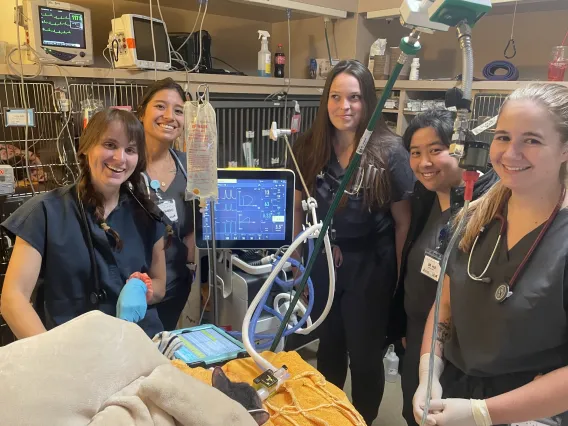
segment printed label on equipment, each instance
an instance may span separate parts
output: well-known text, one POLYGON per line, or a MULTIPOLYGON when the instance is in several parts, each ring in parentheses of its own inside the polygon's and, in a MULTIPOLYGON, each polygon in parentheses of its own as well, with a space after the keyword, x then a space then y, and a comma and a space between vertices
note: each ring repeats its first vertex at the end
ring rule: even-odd
POLYGON ((254 138, 255 134, 255 132, 253 131, 246 131, 246 135, 245 133, 247 139, 252 138, 254 138))
POLYGON ((424 261, 421 269, 421 273, 437 282, 439 280, 441 269, 440 263, 441 259, 441 255, 437 252, 433 250, 427 249, 425 253, 424 261))
POLYGON ((27 125, 31 127, 35 127, 34 118, 34 109, 9 109, 5 108, 5 127, 26 127, 26 114, 27 116, 27 125))
POLYGON ((499 116, 495 116, 485 122, 471 131, 474 135, 478 135, 484 131, 492 127, 496 124, 498 117, 499 116))
POLYGON ((530 422, 514 423, 510 425, 512 426, 550 426, 546 424, 538 421, 528 421, 530 422))
POLYGON ((173 222, 177 222, 178 220, 178 216, 176 207, 175 202, 175 200, 164 200, 160 202, 159 201, 158 206, 167 217, 173 222))
POLYGON ((270 136, 270 130, 262 130, 262 135, 263 137, 267 137, 270 136))

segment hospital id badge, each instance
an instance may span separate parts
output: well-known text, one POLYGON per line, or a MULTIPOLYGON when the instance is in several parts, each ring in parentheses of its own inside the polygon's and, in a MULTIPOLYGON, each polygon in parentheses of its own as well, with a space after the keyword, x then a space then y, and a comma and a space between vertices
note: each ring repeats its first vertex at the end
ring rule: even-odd
POLYGON ((425 252, 425 256, 423 264, 421 269, 421 273, 437 282, 438 282, 440 276, 441 270, 440 262, 442 258, 441 254, 434 250, 427 249, 425 252))
POLYGON ((168 217, 170 221, 175 222, 179 221, 178 220, 178 216, 176 207, 175 202, 175 200, 161 200, 158 204, 158 206, 163 213, 168 217))

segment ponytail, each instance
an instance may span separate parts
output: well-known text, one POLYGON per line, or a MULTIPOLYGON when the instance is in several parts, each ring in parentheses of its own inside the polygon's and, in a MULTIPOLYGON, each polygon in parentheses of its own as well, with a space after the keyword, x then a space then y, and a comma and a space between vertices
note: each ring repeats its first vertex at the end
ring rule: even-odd
POLYGON ((511 192, 509 188, 505 187, 501 181, 498 181, 488 192, 481 197, 470 204, 468 210, 462 209, 456 216, 454 220, 454 230, 465 214, 467 223, 461 240, 459 244, 459 248, 466 253, 470 251, 476 238, 484 227, 492 221, 503 204, 510 195, 511 192))

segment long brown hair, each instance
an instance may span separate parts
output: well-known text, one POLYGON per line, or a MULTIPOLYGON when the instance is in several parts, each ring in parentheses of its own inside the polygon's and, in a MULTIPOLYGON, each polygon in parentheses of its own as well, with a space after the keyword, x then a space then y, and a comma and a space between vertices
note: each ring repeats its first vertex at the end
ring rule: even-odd
MULTIPOLYGON (((163 216, 158 211, 158 207, 145 195, 145 187, 141 173, 146 167, 146 157, 145 136, 142 124, 132 113, 117 109, 107 109, 94 114, 80 138, 78 154, 80 175, 77 184, 77 193, 84 203, 95 208, 95 222, 115 239, 117 250, 122 250, 123 244, 118 233, 106 224, 104 216, 104 205, 102 195, 96 191, 92 183, 87 155, 90 150, 101 142, 101 138, 111 123, 116 122, 122 123, 129 141, 135 141, 138 154, 138 162, 133 172, 122 185, 140 204, 143 209, 155 220, 163 222, 163 216)), ((171 234, 170 228, 167 235, 171 234)))
MULTIPOLYGON (((509 100, 529 100, 545 108, 549 113, 555 124, 564 145, 568 144, 568 87, 557 84, 543 83, 534 83, 516 90, 509 95, 501 107, 501 113, 509 100)), ((512 193, 500 180, 485 194, 477 200, 472 202, 467 212, 462 210, 456 217, 455 221, 456 225, 463 215, 467 215, 468 219, 464 234, 458 247, 465 252, 470 251, 475 239, 480 232, 482 227, 493 221, 500 207, 512 193)), ((566 162, 559 170, 559 179, 561 183, 567 184, 568 172, 566 162)))
MULTIPOLYGON (((327 105, 330 94, 330 89, 334 80, 339 74, 346 73, 356 78, 360 86, 363 107, 360 122, 357 129, 355 138, 359 141, 365 130, 377 103, 377 99, 373 77, 367 68, 359 62, 354 60, 345 60, 338 63, 331 71, 326 81, 316 117, 312 127, 293 145, 293 151, 296 158, 301 172, 305 179, 307 187, 312 192, 315 188, 316 177, 330 161, 332 150, 332 140, 336 130, 329 117, 327 105)), ((398 138, 387 126, 382 116, 377 122, 375 130, 361 158, 361 166, 363 170, 367 170, 369 165, 373 165, 381 172, 378 186, 364 189, 364 204, 370 208, 383 207, 389 203, 391 182, 388 170, 388 156, 398 138)), ((343 198, 342 204, 347 200, 343 198)))

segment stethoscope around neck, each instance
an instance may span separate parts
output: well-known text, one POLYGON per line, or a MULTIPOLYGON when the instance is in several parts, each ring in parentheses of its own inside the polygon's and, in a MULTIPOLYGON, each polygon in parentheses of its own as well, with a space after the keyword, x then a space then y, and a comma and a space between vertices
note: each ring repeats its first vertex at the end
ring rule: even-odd
MULTIPOLYGON (((92 237, 88 220, 86 214, 84 204, 78 193, 76 193, 78 205, 84 229, 86 235, 88 248, 93 280, 92 281, 92 287, 89 293, 89 301, 94 308, 97 308, 101 302, 105 302, 108 298, 106 291, 102 287, 100 282, 92 237)), ((180 168, 187 181, 187 173, 181 161, 173 149, 170 148, 169 151, 180 168)), ((146 173, 142 172, 142 175, 146 185, 149 196, 150 194, 150 182, 146 173)), ((152 218, 156 220, 144 207, 138 199, 134 195, 131 188, 129 186, 128 188, 133 197, 138 203, 152 218)), ((166 218, 162 212, 161 216, 161 220, 166 221, 166 218)))
MULTIPOLYGON (((512 278, 506 283, 499 285, 495 293, 495 298, 498 302, 502 303, 512 295, 512 289, 516 281, 530 257, 552 224, 563 204, 566 194, 566 188, 563 186, 560 197, 555 208, 539 233, 536 239, 517 268, 512 278)), ((492 281, 491 277, 485 276, 500 246, 504 235, 506 235, 507 226, 507 222, 503 214, 505 206, 508 201, 508 196, 503 202, 494 218, 500 221, 500 228, 498 237, 491 255, 485 267, 480 275, 474 275, 471 271, 471 260, 480 235, 485 231, 485 227, 481 228, 480 232, 475 239, 468 258, 467 271, 469 278, 475 281, 489 283, 489 285, 492 281)))

